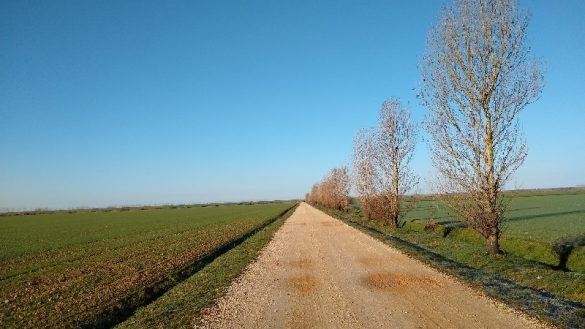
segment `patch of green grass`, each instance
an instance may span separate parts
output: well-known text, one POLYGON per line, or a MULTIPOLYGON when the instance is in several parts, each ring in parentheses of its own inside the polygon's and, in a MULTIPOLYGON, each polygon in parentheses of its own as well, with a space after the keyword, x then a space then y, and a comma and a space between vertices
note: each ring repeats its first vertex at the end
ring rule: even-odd
POLYGON ((567 267, 571 270, 576 271, 578 271, 582 273, 585 273, 585 247, 581 247, 574 250, 569 258, 567 267))
POLYGON ((525 258, 525 259, 539 262, 553 266, 557 265, 558 261, 557 257, 552 250, 550 243, 539 241, 526 240, 515 237, 509 237, 505 236, 501 239, 500 244, 502 249, 509 254, 525 258))
POLYGON ((106 312, 136 301, 141 302, 156 294, 150 287, 167 287, 175 278, 167 279, 171 275, 207 256, 215 250, 253 231, 264 223, 293 206, 293 202, 268 204, 183 208, 175 208, 100 212, 56 213, 25 216, 0 217, 0 299, 2 306, 0 313, 0 323, 8 327, 76 327, 94 322, 106 312))
POLYGON ((211 305, 215 300, 223 295, 230 284, 258 254, 261 249, 269 242, 274 234, 295 209, 291 209, 287 214, 246 240, 238 246, 225 253, 200 271, 178 285, 154 302, 136 312, 131 318, 116 327, 121 328, 157 328, 180 327, 192 327, 196 324, 203 309, 211 305))

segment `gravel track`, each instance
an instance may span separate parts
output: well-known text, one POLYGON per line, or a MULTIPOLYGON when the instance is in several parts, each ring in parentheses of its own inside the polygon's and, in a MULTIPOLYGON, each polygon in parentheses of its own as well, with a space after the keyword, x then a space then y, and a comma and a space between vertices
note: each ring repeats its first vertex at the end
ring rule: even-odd
POLYGON ((302 203, 265 248, 260 255, 229 288, 227 294, 203 314, 202 327, 207 328, 545 328, 545 325, 484 296, 458 281, 419 262, 306 204, 302 203))

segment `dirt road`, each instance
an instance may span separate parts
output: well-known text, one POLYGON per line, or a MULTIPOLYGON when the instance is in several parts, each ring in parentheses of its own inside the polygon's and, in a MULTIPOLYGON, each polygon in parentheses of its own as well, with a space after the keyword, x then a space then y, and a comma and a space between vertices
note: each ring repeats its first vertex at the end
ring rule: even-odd
POLYGON ((206 313, 203 320, 206 327, 219 328, 539 328, 543 325, 481 295, 456 280, 404 255, 392 248, 303 203, 276 234, 257 259, 229 289, 225 297, 206 313))

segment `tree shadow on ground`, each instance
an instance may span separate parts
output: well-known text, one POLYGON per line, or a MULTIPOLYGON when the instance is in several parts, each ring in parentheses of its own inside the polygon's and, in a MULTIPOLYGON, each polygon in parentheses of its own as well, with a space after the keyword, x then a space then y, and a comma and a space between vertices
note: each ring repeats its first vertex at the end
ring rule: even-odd
POLYGON ((508 217, 504 220, 509 222, 512 221, 520 221, 534 219, 538 218, 555 217, 559 217, 577 214, 585 214, 585 210, 574 210, 576 211, 557 212, 532 215, 516 216, 512 217, 508 217))
POLYGON ((510 213, 515 212, 521 211, 530 210, 540 209, 542 207, 526 207, 522 208, 516 208, 507 210, 506 212, 510 213))

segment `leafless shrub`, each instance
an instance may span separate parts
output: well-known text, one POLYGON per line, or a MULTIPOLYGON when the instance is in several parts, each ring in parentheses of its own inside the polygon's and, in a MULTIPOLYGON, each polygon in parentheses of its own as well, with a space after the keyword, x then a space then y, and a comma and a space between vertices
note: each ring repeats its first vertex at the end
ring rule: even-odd
POLYGON ((437 23, 429 35, 427 50, 421 66, 422 88, 419 95, 423 105, 431 112, 425 126, 431 137, 430 148, 433 163, 442 178, 442 188, 448 204, 464 222, 479 232, 487 240, 489 253, 499 253, 500 224, 506 205, 501 195, 501 190, 510 177, 523 162, 526 155, 526 145, 518 124, 518 113, 539 97, 543 86, 543 76, 538 62, 529 58, 530 50, 525 44, 528 16, 525 12, 519 11, 515 0, 455 0, 452 6, 444 8, 437 23))
POLYGON ((341 167, 332 169, 328 175, 319 183, 314 185, 310 193, 306 195, 305 200, 310 203, 314 203, 328 208, 341 210, 345 211, 349 211, 349 197, 350 181, 347 168, 343 166, 341 167))

